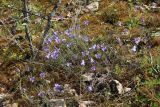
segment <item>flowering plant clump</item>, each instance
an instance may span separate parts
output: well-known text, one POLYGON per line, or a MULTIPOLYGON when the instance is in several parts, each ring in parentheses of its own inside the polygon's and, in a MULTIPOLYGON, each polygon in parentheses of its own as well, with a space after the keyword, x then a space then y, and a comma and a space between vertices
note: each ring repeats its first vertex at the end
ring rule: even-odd
POLYGON ((158 0, 104 0, 91 1, 87 0, 73 0, 69 1, 65 0, 42 0, 38 2, 35 0, 23 0, 19 1, 15 0, 1 0, 0 13, 2 13, 0 23, 0 94, 2 102, 6 100, 1 93, 5 93, 7 96, 11 94, 11 98, 6 98, 12 100, 6 102, 18 102, 20 106, 28 107, 32 106, 39 107, 43 107, 58 106, 60 100, 61 104, 66 103, 67 107, 76 107, 81 106, 81 102, 93 103, 96 107, 118 106, 120 101, 123 106, 149 106, 158 107, 159 103, 159 76, 160 62, 159 47, 160 43, 159 34, 160 17, 159 10, 159 4, 158 0), (24 101, 26 105, 22 104, 24 101))

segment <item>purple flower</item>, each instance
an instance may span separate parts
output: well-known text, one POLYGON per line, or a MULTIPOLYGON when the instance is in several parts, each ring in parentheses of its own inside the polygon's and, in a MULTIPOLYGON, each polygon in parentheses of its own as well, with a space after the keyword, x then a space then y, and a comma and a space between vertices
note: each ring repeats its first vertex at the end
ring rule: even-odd
POLYGON ((76 30, 72 27, 67 30, 71 31, 76 30))
POLYGON ((134 38, 134 42, 138 45, 140 43, 141 39, 140 37, 136 37, 138 38, 134 38))
POLYGON ((29 81, 34 82, 35 81, 35 77, 31 77, 30 76, 29 81))
POLYGON ((94 49, 96 49, 97 45, 95 43, 93 46, 89 48, 89 50, 94 49))
POLYGON ((57 59, 58 58, 60 53, 60 49, 56 49, 51 53, 50 57, 54 59, 57 59))
POLYGON ((116 41, 118 44, 122 44, 122 42, 120 38, 118 37, 116 37, 116 41))
POLYGON ((100 49, 101 48, 99 44, 98 43, 96 49, 100 49))
POLYGON ((72 44, 73 43, 68 43, 66 44, 67 48, 70 48, 72 44))
POLYGON ((66 30, 65 33, 66 35, 70 35, 70 31, 68 30, 66 30))
POLYGON ((99 59, 101 58, 101 54, 95 54, 95 56, 98 60, 99 59))
POLYGON ((136 5, 135 4, 135 8, 134 10, 136 13, 139 9, 140 11, 140 6, 136 5))
POLYGON ((78 25, 77 24, 76 29, 80 29, 80 25, 78 25))
POLYGON ((96 49, 97 45, 95 43, 92 47, 92 49, 96 49))
POLYGON ((60 42, 61 44, 61 39, 59 37, 57 32, 53 32, 53 36, 52 39, 56 41, 55 42, 59 44, 60 42))
POLYGON ((49 59, 51 54, 50 51, 46 56, 47 59, 49 59))
POLYGON ((83 22, 85 26, 86 25, 89 25, 89 21, 87 20, 83 22))
POLYGON ((83 57, 86 56, 85 52, 81 52, 83 57))
POLYGON ((132 52, 136 52, 137 51, 137 47, 138 46, 134 45, 131 50, 132 52))
POLYGON ((85 61, 83 59, 81 62, 82 67, 83 66, 85 66, 85 61))
POLYGON ((60 42, 61 44, 61 39, 58 38, 60 37, 55 37, 55 42, 59 44, 60 42))
POLYGON ((53 32, 54 37, 55 36, 58 36, 58 33, 57 32, 53 32))
POLYGON ((71 63, 67 63, 66 66, 69 67, 73 64, 71 63))
POLYGON ((46 74, 43 72, 42 72, 38 75, 42 78, 45 78, 46 74))
POLYGON ((118 21, 116 25, 118 26, 122 26, 124 24, 120 21, 118 21))
POLYGON ((45 96, 45 92, 43 91, 42 91, 38 93, 38 96, 42 97, 45 96))
POLYGON ((90 58, 90 62, 92 63, 96 63, 95 62, 93 58, 90 58))
POLYGON ((54 86, 54 90, 59 92, 62 91, 62 86, 58 84, 55 84, 54 86))
POLYGON ((96 67, 94 66, 90 68, 92 69, 90 70, 95 71, 96 69, 96 67))
POLYGON ((87 86, 87 90, 91 92, 92 90, 93 92, 93 87, 91 86, 87 86))
POLYGON ((47 46, 43 46, 43 50, 46 52, 49 52, 49 47, 47 46))
POLYGON ((86 52, 81 52, 83 57, 87 55, 89 55, 89 51, 84 51, 86 52))
POLYGON ((71 38, 74 38, 74 35, 69 31, 71 30, 67 30, 66 29, 65 34, 71 38))
POLYGON ((68 35, 70 38, 74 38, 75 36, 72 34, 68 35))
POLYGON ((85 36, 81 38, 86 42, 90 41, 89 40, 89 37, 88 36, 85 36))
POLYGON ((104 46, 101 47, 102 51, 106 51, 108 49, 104 46))
POLYGON ((45 41, 46 44, 50 44, 51 43, 53 39, 51 38, 47 38, 45 41))
POLYGON ((143 16, 140 20, 142 23, 143 24, 145 24, 145 18, 143 16))
POLYGON ((127 29, 124 29, 122 33, 122 35, 129 35, 130 33, 131 32, 127 29))

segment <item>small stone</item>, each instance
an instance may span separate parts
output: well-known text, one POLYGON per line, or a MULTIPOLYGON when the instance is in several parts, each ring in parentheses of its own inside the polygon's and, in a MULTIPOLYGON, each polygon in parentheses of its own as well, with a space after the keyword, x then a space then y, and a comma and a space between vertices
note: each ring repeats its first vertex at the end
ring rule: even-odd
POLYGON ((93 101, 80 101, 79 106, 80 107, 91 107, 95 106, 95 102, 93 101))
POLYGON ((84 13, 88 13, 90 10, 87 8, 82 8, 82 12, 84 13))
POLYGON ((49 80, 45 80, 47 84, 50 84, 52 82, 49 80))
POLYGON ((64 91, 72 95, 77 96, 78 96, 78 93, 77 95, 76 90, 71 88, 69 84, 65 84, 64 87, 64 91))
POLYGON ((12 104, 8 104, 4 107, 18 107, 18 103, 14 103, 12 104))
POLYGON ((152 38, 153 37, 157 37, 160 36, 160 31, 158 31, 154 33, 151 33, 152 38))
POLYGON ((5 87, 0 87, 0 92, 3 92, 7 89, 5 87))
POLYGON ((99 8, 99 2, 94 2, 86 6, 90 11, 97 11, 99 8))
POLYGON ((8 98, 12 95, 1 93, 0 96, 0 100, 3 99, 8 98))
POLYGON ((92 81, 93 79, 94 73, 87 73, 82 75, 83 81, 88 82, 92 81))
POLYGON ((112 94, 117 95, 126 93, 127 92, 131 91, 131 88, 125 87, 123 87, 121 83, 117 80, 112 80, 109 82, 111 93, 112 94))
POLYGON ((124 92, 128 92, 131 91, 131 88, 125 87, 124 88, 124 92))
POLYGON ((111 94, 118 95, 118 94, 122 94, 123 92, 123 87, 121 83, 117 80, 112 80, 109 82, 111 94))
POLYGON ((64 90, 67 91, 71 89, 70 85, 68 84, 64 84, 64 90))
POLYGON ((151 7, 151 11, 156 12, 160 12, 160 7, 151 7))
POLYGON ((50 106, 53 107, 66 107, 66 104, 64 99, 51 99, 50 102, 50 106))

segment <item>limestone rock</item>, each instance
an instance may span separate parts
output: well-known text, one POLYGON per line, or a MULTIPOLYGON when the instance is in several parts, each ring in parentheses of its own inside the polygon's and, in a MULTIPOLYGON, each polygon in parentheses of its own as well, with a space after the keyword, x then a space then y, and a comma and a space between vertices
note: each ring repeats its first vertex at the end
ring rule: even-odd
POLYGON ((97 11, 99 8, 99 2, 94 2, 86 6, 89 10, 93 12, 93 11, 97 11))
POLYGON ((153 37, 157 37, 160 36, 160 31, 155 31, 157 32, 151 33, 152 38, 153 37))
POLYGON ((88 82, 92 81, 94 79, 93 76, 94 78, 94 73, 87 73, 82 75, 83 81, 88 82))
POLYGON ((80 101, 79 107, 91 107, 95 106, 95 102, 93 101, 80 101))
POLYGON ((5 93, 1 93, 0 96, 0 100, 1 100, 11 97, 11 95, 6 93, 5 95, 5 93))
POLYGON ((64 99, 51 99, 50 102, 50 106, 53 107, 66 107, 66 104, 64 99))
POLYGON ((69 84, 65 84, 64 87, 64 92, 68 93, 75 96, 78 96, 78 93, 77 95, 76 90, 71 88, 69 84))
POLYGON ((131 88, 124 87, 124 92, 128 92, 131 91, 131 88))
POLYGON ((14 103, 12 104, 8 104, 4 107, 18 107, 18 103, 14 103))
POLYGON ((112 80, 109 82, 111 94, 116 95, 116 96, 122 94, 126 93, 127 92, 131 91, 131 88, 126 87, 122 87, 124 86, 117 80, 112 80))

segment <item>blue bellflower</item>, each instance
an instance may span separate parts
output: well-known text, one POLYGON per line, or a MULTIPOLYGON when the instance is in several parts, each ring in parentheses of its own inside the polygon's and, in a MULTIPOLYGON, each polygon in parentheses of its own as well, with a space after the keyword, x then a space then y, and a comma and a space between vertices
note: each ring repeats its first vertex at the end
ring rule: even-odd
POLYGON ((45 78, 46 74, 43 72, 42 72, 39 74, 40 78, 45 78))
POLYGON ((87 86, 87 90, 90 92, 93 91, 93 87, 91 86, 87 86))
POLYGON ((86 24, 86 26, 89 25, 89 21, 87 20, 83 22, 85 26, 86 24))
POLYGON ((35 81, 35 77, 30 77, 29 80, 30 81, 33 83, 35 81))
POLYGON ((59 44, 60 42, 61 44, 61 39, 58 38, 60 37, 55 37, 55 42, 59 44))
POLYGON ((81 62, 82 67, 83 66, 85 66, 85 61, 83 59, 81 62))
POLYGON ((95 71, 96 69, 96 67, 94 66, 90 68, 92 69, 90 70, 95 71))
POLYGON ((134 38, 134 42, 138 45, 140 43, 141 39, 140 37, 136 37, 138 38, 134 38))
POLYGON ((44 97, 45 96, 45 92, 43 91, 42 91, 38 93, 39 98, 40 97, 44 97))
POLYGON ((51 53, 50 57, 53 59, 57 59, 58 58, 60 53, 60 49, 56 49, 51 53))
POLYGON ((101 58, 101 54, 95 54, 95 56, 98 60, 99 59, 101 58))
POLYGON ((62 86, 56 83, 54 86, 55 91, 60 92, 62 91, 62 86))
POLYGON ((131 50, 132 52, 136 52, 137 51, 137 47, 138 46, 134 45, 131 50))

